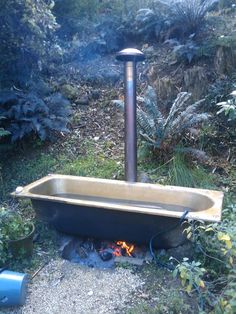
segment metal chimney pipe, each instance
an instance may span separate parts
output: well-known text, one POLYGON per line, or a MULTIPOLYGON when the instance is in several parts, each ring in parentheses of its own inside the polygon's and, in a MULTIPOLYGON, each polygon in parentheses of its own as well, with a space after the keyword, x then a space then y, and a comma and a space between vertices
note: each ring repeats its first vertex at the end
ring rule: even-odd
POLYGON ((145 59, 144 55, 141 51, 132 48, 128 48, 121 51, 117 54, 116 59, 124 62, 125 82, 125 177, 126 181, 131 182, 137 182, 137 135, 136 112, 136 63, 145 59))

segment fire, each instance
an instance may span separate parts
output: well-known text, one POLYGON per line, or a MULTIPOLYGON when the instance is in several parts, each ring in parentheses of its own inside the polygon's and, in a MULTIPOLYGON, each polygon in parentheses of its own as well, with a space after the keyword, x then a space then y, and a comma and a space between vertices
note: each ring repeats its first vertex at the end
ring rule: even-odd
MULTIPOLYGON (((126 242, 122 241, 118 241, 115 243, 121 247, 121 248, 126 250, 127 255, 132 256, 131 253, 132 253, 134 249, 134 245, 128 245, 126 242)), ((115 254, 116 256, 120 256, 121 254, 119 250, 119 252, 120 254, 118 255, 115 254)), ((114 252, 116 253, 116 251, 114 252)))

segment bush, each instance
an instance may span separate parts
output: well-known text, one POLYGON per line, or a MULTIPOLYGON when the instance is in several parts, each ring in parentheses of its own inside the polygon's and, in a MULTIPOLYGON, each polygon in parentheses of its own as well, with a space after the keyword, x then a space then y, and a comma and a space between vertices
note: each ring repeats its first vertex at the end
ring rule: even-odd
POLYGON ((190 226, 186 230, 188 238, 191 239, 195 248, 195 259, 201 262, 202 266, 206 268, 206 276, 202 278, 204 279, 205 292, 202 292, 202 297, 205 301, 207 306, 215 311, 211 313, 226 313, 231 314, 235 313, 236 307, 235 289, 236 283, 236 274, 235 270, 236 254, 236 221, 235 219, 236 207, 235 203, 226 207, 223 212, 223 216, 224 220, 219 224, 215 223, 205 224, 202 222, 190 222, 190 226))
POLYGON ((67 132, 68 130, 66 127, 70 113, 69 106, 69 102, 58 93, 48 96, 43 98, 33 91, 28 94, 22 92, 2 91, 0 94, 0 115, 5 117, 4 125, 6 130, 11 133, 11 138, 13 142, 21 139, 29 135, 34 134, 38 135, 41 140, 49 139, 53 139, 55 131, 60 132, 67 132))
POLYGON ((171 1, 165 1, 165 2, 169 8, 170 14, 170 21, 169 21, 171 25, 179 35, 188 36, 194 33, 199 33, 202 28, 204 27, 205 23, 205 17, 207 13, 210 9, 212 5, 216 0, 175 0, 171 1))
MULTIPOLYGON (((204 100, 201 100, 193 104, 190 103, 191 94, 186 92, 182 92, 178 94, 176 99, 171 107, 170 111, 166 117, 162 114, 157 105, 157 99, 156 94, 153 88, 149 86, 145 94, 144 98, 141 99, 143 104, 141 109, 141 105, 137 110, 137 121, 139 129, 139 133, 143 141, 154 148, 164 152, 165 154, 175 150, 183 152, 189 152, 196 155, 198 157, 203 157, 203 152, 192 148, 178 148, 177 145, 179 145, 183 142, 183 138, 187 137, 191 128, 192 132, 195 127, 199 127, 203 122, 209 120, 209 115, 206 113, 198 113, 198 109, 204 100)), ((123 110, 124 108, 124 103, 120 101, 113 101, 123 110)))
MULTIPOLYGON (((1 141, 1 138, 6 136, 11 134, 10 133, 10 132, 5 130, 3 127, 2 128, 0 123, 0 139, 1 141)), ((0 117, 0 121, 1 123, 1 120, 7 119, 5 117, 1 116, 0 117)))
POLYGON ((57 24, 54 17, 51 12, 50 6, 43 0, 30 0, 26 1, 16 0, 2 0, 1 5, 0 20, 1 18, 0 29, 1 36, 0 57, 0 88, 14 84, 18 84, 20 86, 25 85, 31 76, 33 71, 39 70, 43 66, 44 60, 47 56, 52 40, 51 35, 57 27, 57 24))
POLYGON ((178 61, 183 61, 188 63, 190 64, 195 58, 196 60, 199 55, 200 47, 194 42, 192 40, 188 40, 185 44, 180 44, 176 45, 173 49, 173 53, 175 57, 178 61))
POLYGON ((228 121, 236 120, 236 90, 229 95, 231 95, 231 99, 227 99, 229 100, 223 102, 217 103, 217 107, 218 106, 222 108, 216 113, 219 114, 223 113, 228 117, 228 121))

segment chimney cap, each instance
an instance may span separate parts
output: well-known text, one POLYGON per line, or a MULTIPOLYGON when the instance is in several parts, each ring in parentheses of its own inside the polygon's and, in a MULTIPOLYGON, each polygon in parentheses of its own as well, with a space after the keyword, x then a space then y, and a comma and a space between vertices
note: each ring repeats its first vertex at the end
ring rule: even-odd
POLYGON ((116 58, 119 61, 131 61, 136 62, 143 61, 145 58, 144 54, 139 50, 134 48, 126 48, 128 49, 121 50, 121 51, 117 53, 116 58))

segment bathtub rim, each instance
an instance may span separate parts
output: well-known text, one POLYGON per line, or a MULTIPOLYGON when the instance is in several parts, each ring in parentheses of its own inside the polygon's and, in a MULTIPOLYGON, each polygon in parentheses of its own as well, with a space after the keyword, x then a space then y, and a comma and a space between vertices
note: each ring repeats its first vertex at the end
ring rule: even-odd
POLYGON ((114 184, 130 186, 138 186, 142 188, 155 187, 156 190, 183 192, 190 192, 201 195, 208 198, 212 201, 213 205, 207 209, 196 211, 189 211, 187 218, 188 219, 200 220, 212 222, 219 222, 221 219, 222 206, 224 193, 220 191, 204 189, 192 188, 175 186, 155 184, 136 182, 132 183, 120 180, 103 179, 90 177, 85 177, 68 175, 54 174, 50 174, 25 186, 18 192, 12 192, 11 195, 16 198, 26 198, 42 200, 47 200, 51 202, 58 202, 72 205, 102 208, 119 211, 126 211, 136 213, 176 218, 180 218, 183 214, 184 211, 174 211, 162 209, 156 209, 134 206, 136 205, 113 204, 100 201, 82 200, 39 194, 32 193, 30 190, 53 179, 70 179, 80 181, 84 181, 96 183, 105 183, 113 185, 114 184))

